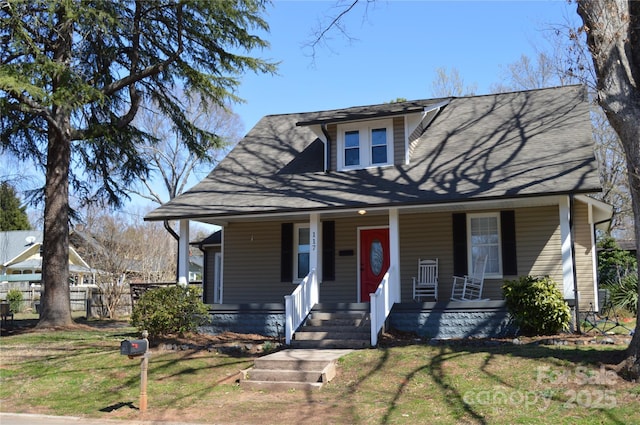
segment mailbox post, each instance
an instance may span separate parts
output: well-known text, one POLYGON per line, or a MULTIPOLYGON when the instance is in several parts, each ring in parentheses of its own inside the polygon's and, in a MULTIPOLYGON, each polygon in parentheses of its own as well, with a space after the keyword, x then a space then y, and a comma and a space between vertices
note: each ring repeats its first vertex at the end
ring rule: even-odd
POLYGON ((142 339, 138 340, 125 340, 121 342, 120 349, 122 355, 126 355, 131 359, 141 357, 141 378, 140 401, 140 411, 145 412, 147 408, 147 382, 148 362, 150 354, 148 347, 149 346, 148 339, 148 333, 145 329, 142 333, 142 339))

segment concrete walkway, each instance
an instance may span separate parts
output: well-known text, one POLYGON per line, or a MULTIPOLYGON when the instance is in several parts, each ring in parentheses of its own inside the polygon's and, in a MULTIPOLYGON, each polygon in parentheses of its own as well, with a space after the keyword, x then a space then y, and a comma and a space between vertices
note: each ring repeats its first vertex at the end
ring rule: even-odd
POLYGON ((287 349, 260 357, 261 359, 278 360, 312 361, 318 360, 319 361, 327 361, 327 362, 339 359, 341 357, 354 351, 353 349, 287 349))

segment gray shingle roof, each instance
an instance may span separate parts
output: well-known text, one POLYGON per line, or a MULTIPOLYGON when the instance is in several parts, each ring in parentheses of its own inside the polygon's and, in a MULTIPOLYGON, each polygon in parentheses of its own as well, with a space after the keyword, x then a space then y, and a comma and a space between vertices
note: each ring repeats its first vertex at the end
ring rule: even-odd
MULTIPOLYGON (((481 96, 453 98, 416 142, 409 164, 347 171, 322 172, 323 154, 322 144, 308 127, 298 123, 311 124, 330 117, 355 116, 355 108, 347 108, 342 116, 339 111, 298 114, 273 115, 264 117, 217 167, 202 181, 187 192, 148 214, 148 220, 213 217, 359 207, 367 206, 412 205, 556 194, 596 192, 600 190, 597 163, 594 156, 588 105, 580 85, 556 88, 481 96)), ((394 115, 387 105, 375 105, 367 108, 394 115)), ((406 103, 417 107, 437 103, 437 99, 406 103)))
POLYGON ((41 244, 43 240, 43 235, 42 231, 32 230, 26 231, 6 231, 0 232, 0 264, 5 264, 14 259, 35 244, 41 244))

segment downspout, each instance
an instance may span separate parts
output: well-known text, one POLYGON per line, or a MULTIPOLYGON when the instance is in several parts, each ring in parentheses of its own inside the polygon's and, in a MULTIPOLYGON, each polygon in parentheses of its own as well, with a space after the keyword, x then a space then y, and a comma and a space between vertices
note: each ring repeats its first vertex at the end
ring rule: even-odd
POLYGON ((573 274, 573 278, 575 305, 576 332, 581 335, 579 312, 579 299, 575 253, 574 230, 574 204, 575 200, 573 194, 569 194, 569 233, 571 253, 572 264, 573 274))
POLYGON ((321 124, 321 129, 327 141, 326 146, 325 171, 326 172, 330 171, 331 151, 331 139, 325 123, 321 124))
MULTIPOLYGON (((163 223, 165 228, 176 241, 179 242, 179 235, 174 231, 170 225, 168 220, 164 220, 163 223)), ((179 272, 179 248, 177 252, 176 263, 176 268, 175 272, 176 278, 176 282, 179 272)))
POLYGON ((164 220, 163 222, 165 229, 175 238, 173 239, 179 240, 179 236, 171 227, 168 220, 164 220))

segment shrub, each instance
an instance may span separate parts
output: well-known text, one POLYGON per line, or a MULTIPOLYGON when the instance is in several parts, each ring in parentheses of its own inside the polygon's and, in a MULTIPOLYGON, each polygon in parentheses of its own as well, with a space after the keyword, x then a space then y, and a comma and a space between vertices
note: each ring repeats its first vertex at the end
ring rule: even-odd
POLYGON ((15 313, 21 312, 22 310, 23 299, 23 295, 21 291, 17 289, 10 289, 7 294, 7 300, 10 305, 10 310, 15 313))
POLYGON ((537 278, 530 276, 525 276, 513 281, 505 281, 502 288, 505 300, 510 313, 524 335, 550 335, 568 329, 571 316, 569 307, 564 300, 562 294, 554 281, 547 277, 543 278, 537 278))
POLYGON ((201 299, 201 290, 177 285, 167 287, 152 289, 144 293, 137 302, 132 312, 131 323, 141 331, 147 329, 151 338, 171 334, 180 334, 197 331, 198 326, 205 324, 208 320, 208 309, 201 299))
POLYGON ((608 282, 603 286, 609 290, 609 295, 611 303, 614 307, 626 310, 633 314, 635 316, 637 315, 638 297, 638 273, 629 273, 619 279, 619 281, 608 282))

